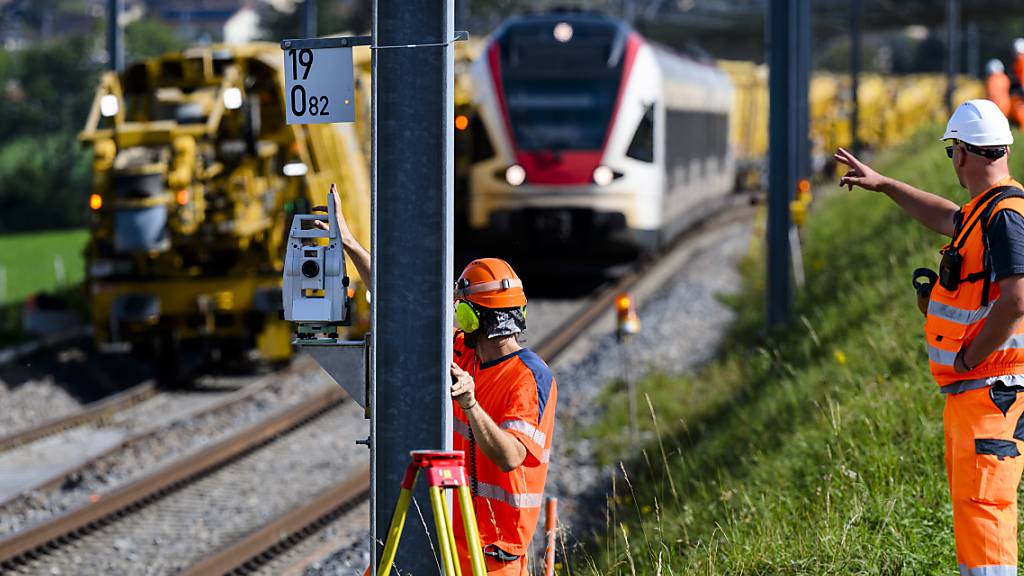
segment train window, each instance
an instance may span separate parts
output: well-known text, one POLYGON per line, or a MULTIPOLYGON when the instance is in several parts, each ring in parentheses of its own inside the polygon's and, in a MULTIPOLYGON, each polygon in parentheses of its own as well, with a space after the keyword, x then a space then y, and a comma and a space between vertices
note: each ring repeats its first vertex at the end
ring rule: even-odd
POLYGON ((646 162, 654 162, 654 104, 648 106, 634 134, 626 153, 627 157, 646 162))
POLYGON ((482 120, 478 114, 474 114, 471 118, 469 130, 471 141, 471 162, 476 163, 490 158, 494 156, 495 152, 489 135, 482 120))
POLYGON ((600 19, 581 18, 574 22, 572 42, 561 42, 552 37, 551 28, 555 22, 521 22, 507 27, 500 37, 502 83, 505 89, 507 110, 516 147, 525 151, 600 150, 604 142, 618 94, 623 71, 623 58, 615 56, 617 42, 625 32, 618 27, 600 19))

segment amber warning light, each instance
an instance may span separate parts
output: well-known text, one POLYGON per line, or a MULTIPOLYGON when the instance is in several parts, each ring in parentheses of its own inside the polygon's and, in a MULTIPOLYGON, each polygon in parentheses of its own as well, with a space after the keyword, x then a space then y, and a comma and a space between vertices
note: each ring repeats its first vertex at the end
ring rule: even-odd
POLYGON ((617 336, 620 341, 640 331, 640 323, 639 318, 634 300, 631 294, 623 293, 616 298, 617 325, 617 336))
POLYGON ((89 196, 89 206, 91 210, 95 211, 100 209, 103 204, 103 200, 101 195, 94 193, 89 196))
POLYGON ((468 116, 459 114, 455 118, 455 128, 460 131, 463 131, 467 129, 469 124, 469 120, 468 116))

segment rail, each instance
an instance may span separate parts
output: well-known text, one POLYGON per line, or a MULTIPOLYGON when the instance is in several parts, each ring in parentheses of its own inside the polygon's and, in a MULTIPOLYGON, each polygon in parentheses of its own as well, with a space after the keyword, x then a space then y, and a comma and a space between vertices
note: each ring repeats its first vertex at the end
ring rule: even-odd
POLYGON ((184 485, 213 471, 254 450, 348 398, 342 389, 333 386, 269 419, 254 424, 204 450, 170 464, 162 469, 99 498, 96 502, 87 504, 0 541, 0 568, 13 568, 23 559, 45 553, 47 549, 60 547, 114 518, 129 514, 184 485))

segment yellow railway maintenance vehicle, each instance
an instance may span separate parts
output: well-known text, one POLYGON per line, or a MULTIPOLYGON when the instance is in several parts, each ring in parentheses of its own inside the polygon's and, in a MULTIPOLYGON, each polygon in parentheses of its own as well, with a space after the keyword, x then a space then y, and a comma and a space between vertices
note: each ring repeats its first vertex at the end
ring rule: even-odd
MULTIPOLYGON (((128 349, 156 360, 158 374, 169 383, 181 382, 209 361, 286 360, 292 353, 290 325, 280 319, 283 248, 292 214, 325 202, 330 182, 337 182, 352 230, 364 244, 369 240, 369 184, 366 148, 369 84, 365 65, 357 66, 357 124, 290 126, 285 123, 282 54, 274 43, 200 47, 134 63, 121 74, 107 73, 100 81, 86 126, 79 138, 94 151, 91 232, 87 250, 87 279, 95 337, 101 349, 128 349)), ((354 270, 348 270, 357 304, 357 330, 366 330, 366 292, 354 270)), ((356 58, 361 65, 368 57, 361 53, 356 58)))

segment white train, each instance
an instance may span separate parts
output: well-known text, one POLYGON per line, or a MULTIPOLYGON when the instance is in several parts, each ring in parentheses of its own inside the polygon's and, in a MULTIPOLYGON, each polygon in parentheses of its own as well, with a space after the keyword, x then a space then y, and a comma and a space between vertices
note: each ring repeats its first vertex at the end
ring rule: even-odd
POLYGON ((597 13, 559 11, 511 17, 492 35, 483 53, 470 70, 477 113, 472 121, 469 214, 469 228, 510 238, 543 249, 574 243, 600 253, 614 246, 645 250, 657 248, 708 212, 712 199, 732 192, 735 182, 735 162, 728 137, 733 91, 728 77, 709 62, 668 51, 645 40, 621 20, 597 13))

